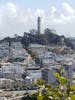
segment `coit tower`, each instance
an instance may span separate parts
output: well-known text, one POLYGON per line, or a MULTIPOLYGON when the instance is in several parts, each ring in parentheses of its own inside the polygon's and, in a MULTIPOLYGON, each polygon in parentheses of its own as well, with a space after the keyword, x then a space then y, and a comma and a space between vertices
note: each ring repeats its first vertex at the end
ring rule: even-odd
POLYGON ((41 18, 39 16, 37 19, 37 33, 40 34, 41 32, 41 18))

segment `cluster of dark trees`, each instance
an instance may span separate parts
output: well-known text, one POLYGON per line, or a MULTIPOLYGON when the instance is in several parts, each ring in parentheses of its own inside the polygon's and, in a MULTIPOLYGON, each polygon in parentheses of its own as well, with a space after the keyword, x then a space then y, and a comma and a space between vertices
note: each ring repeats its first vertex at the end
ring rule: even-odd
POLYGON ((39 34, 35 33, 37 34, 33 34, 30 32, 24 32, 24 35, 22 36, 15 35, 15 37, 13 38, 7 37, 0 41, 0 42, 5 41, 11 42, 9 41, 13 42, 11 41, 20 41, 22 43, 23 47, 28 47, 30 43, 35 43, 45 45, 52 45, 50 44, 57 45, 61 45, 62 41, 61 42, 62 38, 64 39, 64 43, 68 46, 71 46, 69 47, 73 48, 73 45, 70 39, 68 38, 63 37, 65 36, 60 36, 58 35, 50 29, 46 28, 48 29, 45 29, 44 34, 39 34))
POLYGON ((44 45, 56 44, 60 44, 59 43, 61 40, 60 36, 59 36, 55 34, 49 29, 47 29, 49 28, 45 29, 44 34, 35 34, 27 33, 25 32, 21 42, 23 43, 21 44, 25 44, 23 45, 27 46, 31 43, 36 43, 44 45))
POLYGON ((62 37, 64 40, 64 44, 72 48, 73 50, 74 47, 70 39, 69 38, 65 38, 65 36, 60 36, 55 33, 50 29, 47 28, 47 30, 46 28, 43 34, 33 34, 25 32, 21 40, 21 42, 25 48, 26 47, 29 46, 30 43, 35 43, 45 45, 62 45, 62 37))

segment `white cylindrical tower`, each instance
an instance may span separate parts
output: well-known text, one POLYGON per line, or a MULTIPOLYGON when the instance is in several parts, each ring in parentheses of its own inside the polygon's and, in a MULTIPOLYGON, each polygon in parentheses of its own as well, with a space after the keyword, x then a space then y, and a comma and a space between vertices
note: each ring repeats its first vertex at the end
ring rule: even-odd
POLYGON ((41 19, 42 18, 38 17, 37 22, 37 31, 39 35, 41 32, 41 19))

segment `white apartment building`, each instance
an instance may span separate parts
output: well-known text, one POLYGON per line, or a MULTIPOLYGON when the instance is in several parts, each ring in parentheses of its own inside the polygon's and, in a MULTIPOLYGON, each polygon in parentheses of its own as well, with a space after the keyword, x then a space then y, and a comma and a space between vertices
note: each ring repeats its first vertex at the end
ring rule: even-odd
POLYGON ((0 43, 0 57, 6 57, 10 58, 13 57, 14 58, 19 57, 23 58, 27 57, 28 54, 26 50, 22 48, 22 44, 19 42, 11 42, 11 43, 10 47, 8 42, 2 42, 4 43, 0 43), (9 51, 10 51, 10 52, 9 53, 9 51))
POLYGON ((54 82, 56 79, 54 75, 54 71, 55 72, 52 68, 43 68, 41 72, 42 79, 46 82, 49 83, 54 82))
POLYGON ((24 71, 23 67, 22 67, 18 64, 14 64, 16 65, 12 64, 10 65, 2 65, 0 69, 0 76, 1 78, 14 79, 16 74, 19 76, 21 76, 24 71))
MULTIPOLYGON (((46 80, 44 81, 48 83, 55 82, 56 81, 56 77, 54 75, 55 72, 58 72, 59 66, 57 65, 58 66, 53 67, 55 66, 51 66, 48 68, 43 68, 41 71, 41 75, 43 80, 46 80)), ((72 66, 70 65, 64 65, 63 68, 65 72, 64 72, 63 76, 67 78, 69 80, 69 84, 72 84, 72 79, 73 81, 72 74, 72 66)), ((60 66, 61 66, 61 65, 60 64, 60 66)))

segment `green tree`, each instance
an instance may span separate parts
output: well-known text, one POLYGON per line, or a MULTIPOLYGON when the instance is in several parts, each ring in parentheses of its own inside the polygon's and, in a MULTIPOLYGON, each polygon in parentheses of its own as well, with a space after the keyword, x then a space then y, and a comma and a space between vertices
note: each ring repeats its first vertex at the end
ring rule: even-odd
POLYGON ((38 80, 37 83, 40 87, 39 91, 33 94, 32 97, 34 97, 34 94, 36 96, 37 100, 75 100, 75 93, 74 95, 75 91, 75 86, 68 84, 68 79, 66 79, 66 78, 62 76, 62 71, 64 73, 62 66, 61 68, 60 68, 58 73, 55 73, 55 76, 57 80, 55 83, 54 81, 54 84, 49 83, 51 84, 46 83, 42 80, 38 80), (58 85, 56 85, 56 82, 58 81, 58 85))

